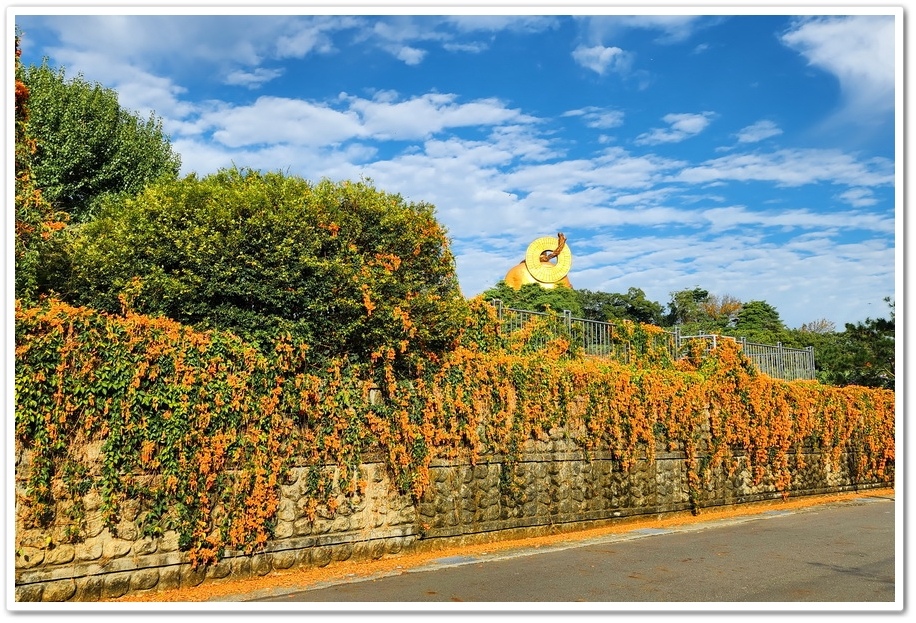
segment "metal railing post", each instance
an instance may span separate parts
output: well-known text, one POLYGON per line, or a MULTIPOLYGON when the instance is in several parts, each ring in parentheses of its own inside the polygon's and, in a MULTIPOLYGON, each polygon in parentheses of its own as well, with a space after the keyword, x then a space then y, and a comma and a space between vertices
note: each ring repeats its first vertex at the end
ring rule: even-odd
POLYGON ((783 348, 782 342, 777 342, 777 348, 776 367, 777 373, 779 378, 786 378, 785 369, 785 354, 783 348))

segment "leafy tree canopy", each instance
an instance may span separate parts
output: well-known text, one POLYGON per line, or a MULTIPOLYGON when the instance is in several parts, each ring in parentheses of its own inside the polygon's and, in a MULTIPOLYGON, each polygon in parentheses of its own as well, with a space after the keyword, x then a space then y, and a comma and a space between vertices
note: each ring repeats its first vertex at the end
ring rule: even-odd
POLYGON ((696 288, 671 292, 668 307, 667 322, 669 326, 679 324, 694 323, 699 321, 704 318, 701 306, 709 297, 709 292, 699 287, 694 287, 696 288))
POLYGON ((25 82, 24 69, 20 60, 19 35, 17 31, 15 39, 15 139, 15 241, 14 246, 15 268, 15 297, 27 304, 35 300, 41 290, 48 257, 57 255, 62 243, 62 231, 66 225, 66 215, 55 210, 47 200, 36 183, 33 166, 36 143, 31 132, 30 113, 34 99, 30 89, 25 82))
POLYGON ((738 313, 734 328, 733 335, 744 337, 753 342, 768 343, 786 343, 788 332, 775 307, 765 301, 756 300, 744 303, 738 313))
POLYGON ((180 157, 174 153, 158 119, 152 115, 146 121, 121 108, 115 91, 87 82, 80 76, 68 80, 63 69, 54 70, 46 61, 39 66, 30 66, 24 70, 22 79, 30 92, 30 131, 36 143, 32 166, 36 184, 55 207, 69 214, 73 223, 88 220, 97 198, 108 193, 138 193, 146 184, 163 176, 176 177, 180 167, 180 157))
POLYGON ((896 331, 894 305, 889 297, 884 299, 890 308, 889 318, 868 318, 864 321, 856 323, 847 323, 843 332, 829 336, 821 336, 820 350, 815 345, 816 353, 815 359, 818 369, 818 378, 823 382, 836 385, 857 385, 895 389, 895 365, 896 359, 895 336, 896 331))
POLYGON ((152 185, 135 197, 104 200, 97 217, 81 226, 73 251, 74 265, 71 293, 78 303, 114 312, 127 300, 136 312, 165 315, 186 324, 232 330, 243 337, 268 345, 279 331, 286 331, 324 355, 347 355, 363 362, 381 357, 409 362, 450 348, 465 320, 466 301, 460 294, 448 241, 429 203, 406 203, 400 196, 378 191, 367 182, 310 182, 283 174, 230 169, 200 179, 193 175, 152 185))
POLYGON ((635 322, 660 326, 663 320, 663 307, 658 303, 647 299, 643 289, 632 287, 625 293, 614 293, 596 292, 585 290, 578 290, 581 299, 585 318, 602 321, 610 321, 627 319, 635 322))
POLYGON ((573 316, 581 317, 583 311, 578 292, 571 288, 560 286, 553 288, 545 288, 535 283, 526 284, 516 291, 502 280, 493 287, 480 294, 482 298, 487 301, 498 299, 507 307, 535 311, 544 311, 548 309, 558 312, 569 310, 573 316))

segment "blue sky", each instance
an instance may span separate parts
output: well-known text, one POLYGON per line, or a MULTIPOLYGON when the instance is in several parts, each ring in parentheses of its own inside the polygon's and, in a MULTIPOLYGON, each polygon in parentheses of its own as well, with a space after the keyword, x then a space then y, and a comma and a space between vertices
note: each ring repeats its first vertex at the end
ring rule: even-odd
POLYGON ((470 297, 498 283, 535 238, 565 232, 574 258, 569 277, 574 287, 613 293, 640 287, 650 299, 665 305, 673 291, 700 286, 717 295, 770 302, 790 328, 823 318, 838 325, 888 314, 883 297, 895 297, 897 206, 900 110, 894 10, 795 15, 746 14, 739 8, 698 16, 681 7, 638 16, 609 7, 570 11, 559 7, 523 15, 515 9, 483 16, 444 6, 430 10, 340 9, 336 14, 292 7, 281 14, 213 8, 213 15, 126 14, 133 9, 102 9, 103 15, 35 15, 37 8, 16 9, 25 63, 49 63, 117 90, 123 107, 160 116, 187 173, 207 174, 230 165, 283 171, 316 181, 369 178, 380 189, 433 204, 450 237, 463 293, 470 297))

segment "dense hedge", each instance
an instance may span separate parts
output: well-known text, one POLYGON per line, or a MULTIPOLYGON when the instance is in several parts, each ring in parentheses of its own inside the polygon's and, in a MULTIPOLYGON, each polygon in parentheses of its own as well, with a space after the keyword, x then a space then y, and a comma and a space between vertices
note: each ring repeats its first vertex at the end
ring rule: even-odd
MULTIPOLYGON (((542 438, 559 428, 587 449, 612 451, 626 470, 645 452, 651 458, 658 449, 685 450, 689 461, 688 488, 695 494, 707 475, 739 453, 748 457, 758 479, 771 468, 782 491, 788 491, 796 448, 811 447, 835 462, 844 451, 855 451, 855 473, 863 479, 882 475, 895 459, 894 392, 856 387, 830 387, 811 382, 782 382, 756 373, 732 342, 723 339, 716 350, 665 366, 629 366, 570 354, 562 336, 532 352, 522 336, 499 336, 492 307, 475 299, 461 343, 452 352, 414 378, 399 378, 387 357, 361 366, 330 360, 319 366, 309 362, 307 345, 280 338, 271 352, 253 348, 227 332, 197 332, 173 321, 134 314, 109 315, 48 300, 36 308, 16 307, 16 445, 32 455, 17 514, 58 540, 79 540, 86 523, 82 497, 94 490, 102 499, 105 516, 114 531, 126 502, 141 505, 140 527, 151 536, 173 528, 194 562, 218 560, 225 547, 256 548, 269 540, 278 502, 278 485, 293 462, 311 467, 309 509, 333 511, 341 501, 321 466, 338 466, 336 480, 346 494, 361 491, 359 463, 370 448, 382 452, 400 489, 419 497, 427 487, 430 458, 464 455, 473 461, 485 453, 500 453, 511 463, 527 440, 542 438), (86 450, 99 448, 99 460, 86 450)), ((506 494, 514 484, 506 477, 506 494)))
POLYGON ((288 332, 323 356, 346 356, 361 362, 393 354, 404 370, 452 347, 466 309, 445 230, 437 223, 432 204, 409 202, 399 195, 380 191, 367 182, 311 182, 295 176, 229 168, 201 178, 194 175, 150 185, 135 197, 111 199, 103 203, 96 218, 79 228, 72 247, 73 270, 68 299, 72 303, 114 313, 121 312, 121 299, 126 295, 134 312, 163 316, 199 328, 227 330, 269 348, 278 332, 288 332))

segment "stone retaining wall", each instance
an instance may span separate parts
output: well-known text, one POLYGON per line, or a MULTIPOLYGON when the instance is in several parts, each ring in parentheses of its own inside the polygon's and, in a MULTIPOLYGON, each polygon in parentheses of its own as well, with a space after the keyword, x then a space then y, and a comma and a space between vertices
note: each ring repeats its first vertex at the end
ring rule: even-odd
MULTIPOLYGON (((326 566, 332 561, 376 559, 397 553, 500 538, 527 536, 599 526, 639 515, 658 515, 691 509, 686 482, 686 460, 682 453, 658 453, 653 461, 642 460, 628 473, 606 452, 585 452, 567 440, 557 439, 547 442, 532 442, 511 466, 500 456, 483 457, 474 464, 458 460, 436 460, 430 467, 430 486, 418 504, 395 491, 384 464, 367 460, 361 467, 367 485, 361 496, 341 499, 335 515, 320 512, 316 521, 309 521, 303 508, 306 468, 293 469, 283 488, 274 539, 260 553, 229 552, 221 562, 195 571, 178 547, 177 534, 169 532, 160 538, 141 537, 133 523, 137 513, 125 512, 115 537, 102 524, 98 499, 87 498, 88 538, 80 544, 52 544, 40 531, 24 531, 17 516, 17 542, 25 544, 16 551, 15 598, 18 602, 101 601, 132 593, 198 586, 203 582, 264 576, 275 570, 326 566)), ((700 493, 699 507, 741 504, 780 497, 771 478, 753 486, 747 465, 741 461, 731 475, 720 469, 700 493)), ((880 487, 894 484, 892 472, 884 482, 856 482, 843 463, 832 468, 816 454, 804 456, 807 467, 794 474, 792 497, 880 487)))

